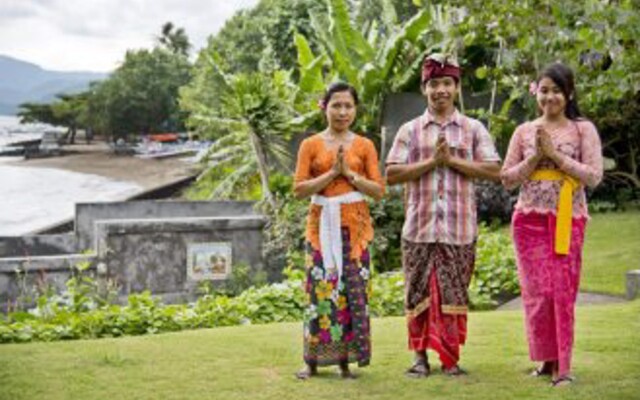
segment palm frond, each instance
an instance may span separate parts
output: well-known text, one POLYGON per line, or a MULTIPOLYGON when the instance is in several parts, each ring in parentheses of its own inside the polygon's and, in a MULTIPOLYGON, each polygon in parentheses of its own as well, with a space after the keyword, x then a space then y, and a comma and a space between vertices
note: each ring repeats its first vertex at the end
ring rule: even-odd
POLYGON ((257 169, 257 162, 254 160, 248 160, 243 165, 236 169, 231 173, 225 176, 222 181, 219 182, 209 196, 209 199, 225 198, 229 197, 230 194, 241 181, 241 180, 246 179, 248 175, 255 174, 257 169))

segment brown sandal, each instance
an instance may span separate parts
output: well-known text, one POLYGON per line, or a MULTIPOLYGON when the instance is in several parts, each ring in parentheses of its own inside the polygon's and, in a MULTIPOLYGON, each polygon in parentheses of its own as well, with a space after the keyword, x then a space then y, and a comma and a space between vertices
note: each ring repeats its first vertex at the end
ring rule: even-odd
POLYGON ((569 385, 573 384, 575 379, 573 377, 569 376, 562 376, 552 380, 551 385, 553 387, 569 386, 569 385))
POLYGON ((454 366, 450 368, 445 368, 443 365, 442 370, 443 374, 448 376, 455 377, 466 375, 468 375, 468 372, 457 365, 454 366))
POLYGON ((358 377, 350 371, 348 362, 342 362, 339 364, 340 376, 343 379, 355 379, 358 377))

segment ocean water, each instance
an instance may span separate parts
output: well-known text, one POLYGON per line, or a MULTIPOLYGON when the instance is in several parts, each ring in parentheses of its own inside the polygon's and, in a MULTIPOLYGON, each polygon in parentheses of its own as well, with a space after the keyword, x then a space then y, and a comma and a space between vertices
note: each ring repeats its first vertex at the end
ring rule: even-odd
MULTIPOLYGON (((28 234, 64 221, 74 217, 75 203, 86 202, 97 202, 123 200, 141 191, 141 187, 134 183, 114 180, 99 176, 55 169, 16 166, 6 164, 17 159, 10 157, 0 157, 0 236, 18 236, 28 234)), ((42 124, 34 126, 19 126, 17 118, 0 116, 0 146, 13 141, 40 137, 45 130, 53 128, 42 124)))
POLYGON ((40 138, 45 131, 52 130, 62 132, 66 130, 60 127, 56 127, 46 124, 39 123, 27 124, 20 124, 19 118, 15 116, 6 116, 0 115, 0 147, 2 147, 17 141, 36 139, 40 138))

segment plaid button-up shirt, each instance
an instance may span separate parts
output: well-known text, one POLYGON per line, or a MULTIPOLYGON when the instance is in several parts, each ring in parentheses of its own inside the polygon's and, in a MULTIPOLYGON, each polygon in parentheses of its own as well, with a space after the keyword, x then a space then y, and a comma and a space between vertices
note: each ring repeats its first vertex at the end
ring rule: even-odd
MULTIPOLYGON (((419 243, 431 243, 435 242, 459 245, 468 244, 475 241, 477 234, 477 215, 473 180, 449 167, 437 167, 416 180, 408 182, 405 187, 406 209, 402 237, 409 241, 419 243)), ((450 147, 451 155, 471 161, 484 162, 499 162, 500 158, 496 150, 492 139, 482 123, 461 114, 456 110, 444 124, 438 124, 427 109, 424 114, 415 119, 404 124, 399 130, 386 161, 386 165, 397 164, 410 164, 433 157, 438 136, 444 135, 450 147)))

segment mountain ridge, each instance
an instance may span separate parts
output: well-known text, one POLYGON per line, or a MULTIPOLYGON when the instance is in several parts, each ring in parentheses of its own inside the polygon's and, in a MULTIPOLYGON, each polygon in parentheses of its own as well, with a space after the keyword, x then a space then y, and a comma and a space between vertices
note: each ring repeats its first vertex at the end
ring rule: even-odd
POLYGON ((6 55, 0 54, 0 115, 15 115, 18 111, 19 104, 26 102, 48 102, 54 99, 56 94, 65 93, 74 93, 86 90, 91 82, 105 79, 109 75, 105 73, 80 71, 56 71, 44 69, 36 64, 25 61, 6 55))

